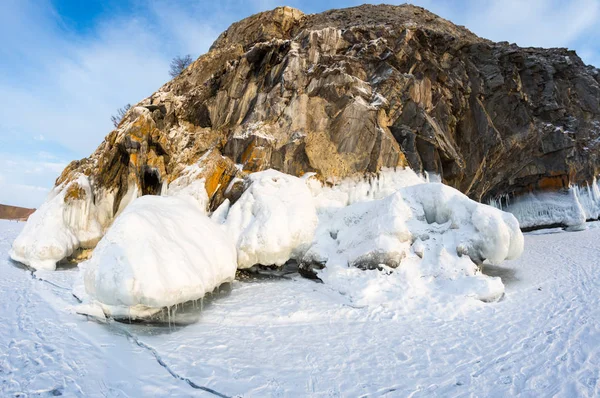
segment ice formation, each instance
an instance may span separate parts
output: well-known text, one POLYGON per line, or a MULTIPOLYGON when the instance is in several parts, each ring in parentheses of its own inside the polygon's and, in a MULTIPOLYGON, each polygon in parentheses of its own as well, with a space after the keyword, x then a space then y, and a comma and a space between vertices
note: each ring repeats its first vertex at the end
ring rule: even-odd
POLYGON ((300 258, 313 239, 318 220, 313 198, 305 180, 273 170, 268 170, 251 174, 248 178, 249 186, 238 200, 232 205, 227 214, 219 214, 218 218, 225 219, 224 225, 237 247, 238 269, 249 268, 256 264, 280 266, 290 259, 300 258))
POLYGON ((105 313, 114 316, 142 317, 153 313, 158 309, 201 298, 222 284, 233 280, 236 272, 236 252, 233 243, 220 226, 208 218, 193 201, 178 197, 144 196, 133 201, 116 220, 95 248, 92 258, 81 264, 85 289, 90 301, 99 303, 105 313))
MULTIPOLYGON (((377 175, 323 184, 309 174, 299 178, 272 169, 248 175, 245 192, 233 205, 227 200, 208 217, 206 213, 208 198, 196 166, 191 166, 182 176, 163 188, 162 196, 138 196, 134 188, 103 238, 113 206, 112 200, 95 205, 89 182, 84 175, 68 186, 56 188, 50 200, 34 214, 13 246, 12 258, 36 268, 54 269, 56 262, 70 255, 79 247, 91 247, 99 241, 90 260, 80 264, 82 280, 78 295, 86 298, 82 311, 117 316, 143 317, 173 305, 200 298, 221 284, 234 279, 235 271, 259 264, 280 266, 290 260, 296 260, 304 266, 315 266, 320 278, 330 286, 368 304, 378 300, 399 302, 409 297, 427 297, 437 292, 494 300, 504 292, 500 278, 491 278, 482 274, 479 267, 483 262, 496 263, 519 256, 523 248, 523 238, 515 216, 473 201, 454 189, 419 176, 409 169, 384 170, 377 175)), ((581 211, 587 216, 600 213, 598 186, 572 192, 581 211)))
POLYGON ((490 204, 502 210, 514 214, 522 228, 530 228, 559 225, 575 229, 585 228, 585 220, 595 220, 600 218, 600 188, 595 178, 591 185, 581 186, 573 186, 563 192, 548 192, 530 193, 514 198, 506 196, 491 201, 490 204))
POLYGON ((600 185, 596 179, 594 178, 591 185, 581 186, 577 186, 573 187, 574 190, 582 209, 583 209, 586 220, 596 220, 600 219, 600 185))
POLYGON ((31 215, 27 223, 13 244, 10 253, 12 259, 36 269, 54 270, 59 261, 70 256, 79 248, 92 248, 102 236, 105 228, 109 223, 112 213, 113 195, 105 195, 106 199, 99 203, 94 203, 94 195, 87 177, 82 175, 66 186, 59 186, 53 189, 45 203, 31 215))
POLYGON ((431 290, 431 286, 438 285, 462 295, 473 295, 482 300, 493 300, 502 295, 504 288, 499 278, 491 278, 481 274, 477 265, 484 262, 499 263, 504 260, 518 257, 523 249, 523 238, 517 221, 513 215, 471 200, 457 190, 439 183, 424 183, 399 189, 396 193, 383 199, 356 203, 343 208, 331 208, 320 211, 320 221, 313 244, 302 259, 304 264, 322 264, 326 268, 318 273, 324 282, 350 294, 360 297, 374 293, 385 296, 386 284, 394 280, 403 287, 391 289, 395 292, 388 299, 396 299, 401 295, 421 295, 431 290), (383 285, 379 273, 365 272, 356 272, 357 268, 368 269, 395 269, 383 285))

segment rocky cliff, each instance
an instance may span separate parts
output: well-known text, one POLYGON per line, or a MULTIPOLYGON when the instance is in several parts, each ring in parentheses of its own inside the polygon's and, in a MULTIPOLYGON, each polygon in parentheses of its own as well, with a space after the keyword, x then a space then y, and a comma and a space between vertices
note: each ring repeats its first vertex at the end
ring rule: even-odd
POLYGON ((297 176, 312 171, 323 181, 334 181, 347 176, 374 173, 386 167, 409 166, 415 170, 439 173, 445 183, 457 188, 474 199, 484 201, 505 194, 519 195, 527 192, 564 189, 570 185, 591 182, 600 171, 600 71, 584 64, 572 50, 560 49, 521 48, 508 43, 493 43, 416 6, 363 6, 308 15, 287 6, 255 15, 234 24, 219 36, 211 48, 179 76, 133 107, 90 157, 70 164, 56 181, 59 186, 69 186, 64 198, 65 203, 84 199, 106 210, 100 222, 105 226, 134 196, 161 193, 177 178, 203 179, 212 210, 227 197, 234 201, 243 187, 237 182, 249 173, 272 168, 297 176), (90 187, 80 187, 76 181, 83 174, 89 177, 90 187), (189 175, 189 165, 198 164, 197 172, 189 175))

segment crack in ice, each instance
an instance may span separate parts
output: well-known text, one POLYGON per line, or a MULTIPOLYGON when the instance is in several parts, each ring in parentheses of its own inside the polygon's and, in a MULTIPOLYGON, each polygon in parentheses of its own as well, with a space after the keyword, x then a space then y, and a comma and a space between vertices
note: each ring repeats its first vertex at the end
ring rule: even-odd
POLYGON ((155 358, 158 364, 165 368, 170 373, 172 377, 185 382, 192 388, 201 390, 222 398, 230 398, 230 397, 215 390, 208 387, 199 385, 190 379, 180 375, 170 368, 155 349, 140 340, 137 336, 125 329, 115 324, 114 320, 111 319, 107 320, 107 324, 122 333, 140 347, 150 352, 155 358))
POLYGON ((61 286, 53 282, 42 278, 35 275, 35 271, 30 271, 30 272, 32 279, 44 282, 52 286, 63 290, 69 291, 72 289, 65 287, 61 286))
MULTIPOLYGON (((230 398, 229 396, 221 393, 208 387, 199 385, 190 379, 180 375, 171 369, 164 361, 157 351, 152 347, 139 340, 136 336, 124 328, 117 326, 114 320, 110 319, 107 319, 106 323, 123 334, 129 339, 134 341, 136 345, 150 352, 155 358, 158 364, 167 370, 172 377, 185 382, 192 388, 201 390, 222 398, 230 398)), ((37 276, 35 274, 35 270, 27 269, 32 279, 43 282, 60 289, 67 290, 71 290, 71 289, 61 286, 55 283, 37 276)), ((73 296, 77 301, 82 302, 77 296, 73 295, 73 296)))

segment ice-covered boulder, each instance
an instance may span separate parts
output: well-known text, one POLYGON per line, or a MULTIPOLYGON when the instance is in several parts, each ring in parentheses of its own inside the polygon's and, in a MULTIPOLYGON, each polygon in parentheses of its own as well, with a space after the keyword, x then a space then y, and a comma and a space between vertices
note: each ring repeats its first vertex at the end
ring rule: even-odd
POLYGON ((105 313, 115 316, 129 316, 134 317, 147 315, 158 309, 201 298, 222 284, 234 280, 237 265, 235 246, 222 227, 208 218, 192 199, 179 197, 144 196, 133 201, 118 217, 94 250, 92 258, 81 264, 85 288, 89 301, 99 303, 105 313))
POLYGON ((441 282, 462 280, 452 288, 461 285, 460 294, 474 295, 481 299, 489 300, 502 296, 503 286, 499 278, 491 278, 481 275, 478 265, 486 261, 496 264, 519 256, 523 249, 523 237, 517 221, 513 215, 473 201, 455 189, 439 183, 425 183, 402 188, 384 199, 358 203, 345 207, 322 212, 314 243, 302 259, 304 267, 317 264, 327 267, 318 274, 326 283, 339 284, 342 291, 353 285, 359 291, 370 285, 364 281, 357 287, 356 282, 366 277, 351 272, 357 279, 353 282, 339 275, 348 275, 347 267, 364 269, 389 268, 398 268, 405 284, 412 284, 415 289, 423 291, 422 285, 428 281, 441 282))
POLYGON ((45 203, 31 215, 22 231, 13 243, 10 255, 12 259, 36 269, 54 270, 58 262, 70 256, 79 248, 92 248, 102 236, 106 225, 110 222, 114 195, 108 194, 104 195, 102 200, 95 202, 94 195, 88 178, 81 174, 77 179, 65 185, 59 186, 53 189, 45 203))
MULTIPOLYGON (((224 224, 237 247, 238 269, 249 268, 256 264, 281 266, 290 259, 300 258, 312 241, 318 221, 314 201, 305 179, 296 177, 273 170, 267 170, 251 174, 248 179, 250 184, 243 194, 229 209, 224 224)), ((225 214, 219 214, 219 218, 225 218, 225 214)))

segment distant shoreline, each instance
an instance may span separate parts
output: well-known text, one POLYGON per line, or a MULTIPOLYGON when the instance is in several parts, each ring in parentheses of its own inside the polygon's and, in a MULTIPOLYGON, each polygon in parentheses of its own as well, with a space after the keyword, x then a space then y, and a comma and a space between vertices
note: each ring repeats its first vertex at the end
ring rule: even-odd
POLYGON ((21 207, 0 204, 0 219, 18 221, 27 221, 29 217, 36 209, 25 208, 21 207))

